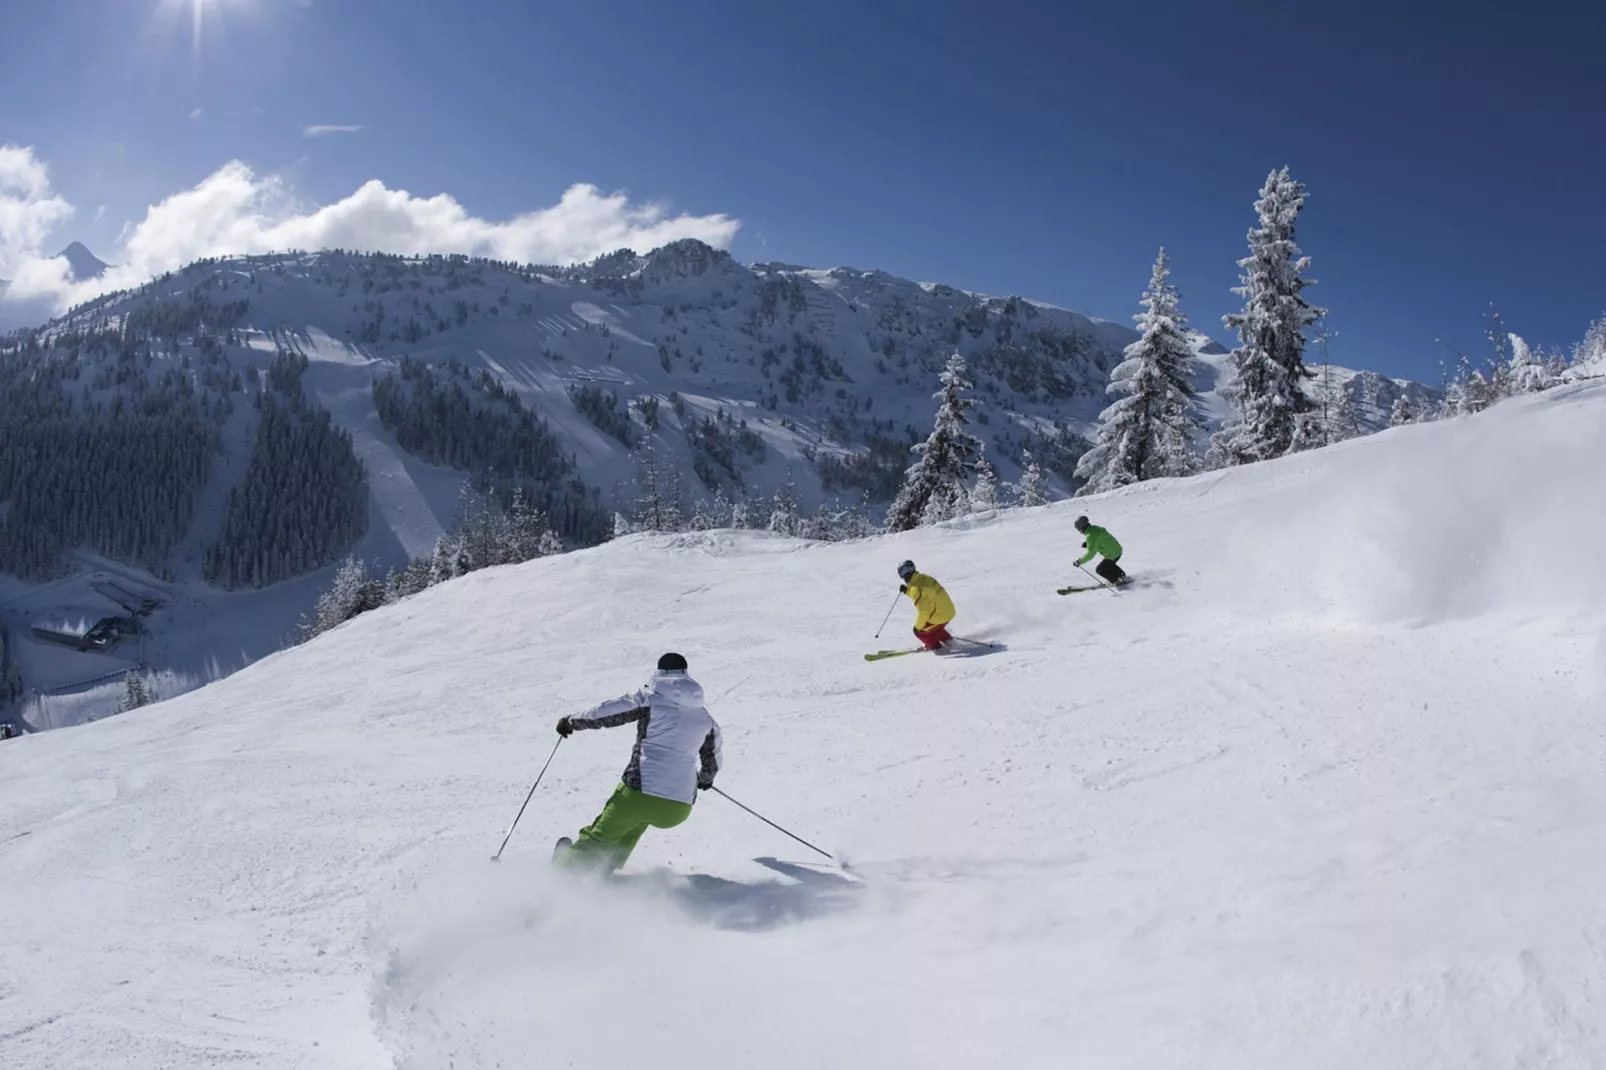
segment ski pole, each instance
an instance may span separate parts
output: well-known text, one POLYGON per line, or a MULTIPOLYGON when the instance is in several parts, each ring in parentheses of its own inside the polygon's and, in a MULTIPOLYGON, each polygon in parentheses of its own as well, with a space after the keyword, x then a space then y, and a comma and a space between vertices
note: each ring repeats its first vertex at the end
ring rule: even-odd
POLYGON ((491 860, 498 861, 511 837, 512 833, 545 773, 562 742, 564 737, 560 736, 552 751, 534 782, 498 850, 491 860))
POLYGON ((883 622, 875 634, 874 638, 879 639, 880 635, 890 620, 890 617, 897 606, 898 602, 898 598, 902 596, 901 590, 895 597, 883 622))
POLYGON ((1078 565, 1077 567, 1100 585, 1108 589, 1113 593, 1118 593, 1115 587, 1107 582, 1101 577, 1089 572, 1083 565, 1078 565))
POLYGON ((836 862, 834 856, 803 839, 736 800, 720 789, 711 785, 709 789, 717 793, 743 810, 779 831, 830 860, 836 862))

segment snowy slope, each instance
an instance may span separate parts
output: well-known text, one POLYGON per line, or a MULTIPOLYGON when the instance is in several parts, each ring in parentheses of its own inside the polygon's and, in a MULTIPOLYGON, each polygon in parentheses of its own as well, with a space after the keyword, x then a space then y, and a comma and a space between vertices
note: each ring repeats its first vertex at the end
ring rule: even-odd
MULTIPOLYGON (((198 328, 138 342, 148 380, 174 372, 197 384, 205 407, 227 402, 232 408, 191 528, 165 563, 173 596, 151 625, 156 640, 140 652, 146 664, 185 679, 208 679, 277 648, 329 579, 328 568, 265 594, 220 596, 201 581, 201 562, 218 537, 230 491, 241 486, 258 426, 247 395, 278 348, 289 348, 309 358, 302 391, 350 433, 369 483, 369 527, 350 551, 382 572, 428 552, 456 518, 469 472, 433 465, 405 448, 375 409, 373 383, 397 372, 403 358, 490 374, 551 429, 578 477, 607 503, 629 505, 638 459, 631 446, 594 425, 570 396, 580 386, 614 393, 638 444, 648 441, 679 469, 691 497, 710 497, 715 487, 698 478, 699 422, 724 416, 749 428, 756 450, 735 449, 728 467, 711 466, 724 494, 762 502, 791 482, 806 512, 827 500, 856 505, 869 482, 829 482, 819 467, 881 445, 875 484, 895 487, 911 442, 929 433, 937 371, 955 348, 969 356, 980 402, 977 427, 1000 478, 1012 481, 1027 450, 1048 468, 1060 493, 1106 397, 1107 373, 1136 335, 1129 327, 1036 302, 976 294, 872 271, 743 264, 698 242, 681 242, 642 256, 623 252, 577 268, 543 268, 442 258, 368 257, 332 252, 204 261, 131 293, 109 295, 44 328, 40 340, 59 339, 85 369, 71 383, 121 374, 116 347, 76 352, 73 331, 115 329, 141 314, 176 322, 218 322, 218 309, 245 302, 240 321, 203 339, 198 328), (659 400, 657 427, 627 405, 642 397, 659 400), (235 372, 239 389, 217 394, 213 385, 235 372), (248 606, 248 620, 228 618, 248 606)), ((14 648, 31 691, 70 700, 28 717, 32 723, 65 724, 111 712, 116 689, 81 690, 106 669, 23 641, 14 648)), ((93 576, 85 572, 53 603, 25 587, 0 582, 0 623, 25 637, 37 614, 67 611, 85 600, 93 576)), ((1219 391, 1230 363, 1221 347, 1199 334, 1201 409, 1214 427, 1228 412, 1219 391)), ((50 351, 22 348, 20 335, 1 359, 23 363, 51 359, 50 351)), ((1385 426, 1392 394, 1359 413, 1367 430, 1385 426)), ((62 252, 80 271, 93 272, 99 261, 78 244, 62 252)), ((1388 391, 1428 391, 1362 372, 1388 391)), ((1357 375, 1336 369, 1334 383, 1357 375)))
POLYGON ((752 533, 627 538, 598 549, 472 575, 377 612, 190 695, 102 723, 0 743, 0 1066, 57 1067, 698 1067, 1598 1067, 1606 1065, 1606 732, 1606 567, 1586 536, 1606 522, 1606 383, 1510 401, 1476 417, 1405 428, 1291 459, 855 544, 809 545, 752 533), (663 649, 686 652, 727 732, 726 791, 852 861, 854 885, 719 798, 705 796, 682 829, 648 834, 619 887, 595 889, 558 880, 544 864, 552 840, 593 817, 628 756, 629 732, 580 734, 562 746, 500 865, 487 861, 554 740, 554 718, 635 686, 663 649), (870 639, 906 555, 945 581, 962 610, 954 631, 1008 644, 988 657, 863 662, 865 650, 908 643, 906 605, 880 644, 870 639), (1141 587, 1061 598, 1080 508, 1116 531, 1141 587))

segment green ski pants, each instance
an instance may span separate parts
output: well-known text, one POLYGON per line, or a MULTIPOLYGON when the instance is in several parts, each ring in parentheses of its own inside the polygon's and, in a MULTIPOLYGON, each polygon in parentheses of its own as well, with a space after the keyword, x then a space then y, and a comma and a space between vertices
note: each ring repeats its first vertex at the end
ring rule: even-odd
POLYGON ((648 827, 671 828, 683 823, 691 814, 692 804, 643 793, 620 783, 597 818, 580 832, 572 847, 562 857, 562 864, 597 868, 610 873, 623 865, 648 827))

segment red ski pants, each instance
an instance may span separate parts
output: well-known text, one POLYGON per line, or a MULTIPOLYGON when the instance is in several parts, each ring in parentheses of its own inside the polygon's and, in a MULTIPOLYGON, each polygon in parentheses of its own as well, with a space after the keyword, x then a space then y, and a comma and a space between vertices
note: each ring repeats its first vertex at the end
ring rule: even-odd
POLYGON ((952 639, 944 623, 935 625, 925 630, 915 629, 914 634, 926 649, 931 650, 936 649, 946 642, 952 639))

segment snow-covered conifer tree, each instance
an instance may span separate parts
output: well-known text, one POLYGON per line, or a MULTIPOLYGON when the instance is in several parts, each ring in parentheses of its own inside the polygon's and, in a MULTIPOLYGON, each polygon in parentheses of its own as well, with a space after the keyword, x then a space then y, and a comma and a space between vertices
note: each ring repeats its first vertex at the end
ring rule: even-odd
POLYGON ((1320 436, 1301 430, 1299 417, 1310 410, 1310 402, 1302 387, 1309 374, 1304 364, 1305 330, 1326 312, 1306 302, 1301 291, 1312 282, 1302 276, 1310 263, 1295 244, 1295 225, 1307 195, 1303 186, 1291 178, 1286 167, 1270 174, 1256 204, 1260 225, 1249 231, 1250 256, 1240 261, 1242 285, 1233 291, 1245 299, 1244 311, 1224 316, 1224 323, 1238 332, 1241 344, 1232 354, 1235 377, 1227 392, 1237 411, 1211 444, 1214 456, 1228 464, 1241 464, 1278 456, 1302 446, 1320 444, 1320 436))
POLYGON ((1020 479, 1014 486, 1015 505, 1022 507, 1036 507, 1047 503, 1049 491, 1048 480, 1039 463, 1028 453, 1024 456, 1026 463, 1020 479))
POLYGON ((1389 422, 1391 427, 1401 426, 1416 421, 1416 415, 1409 401, 1406 396, 1402 395, 1395 400, 1391 409, 1389 422))
POLYGON ((1574 375, 1606 375, 1606 315, 1602 315, 1592 323, 1583 340, 1574 347, 1570 369, 1574 375))
POLYGON ((919 459, 907 470, 904 482, 888 512, 887 531, 898 532, 961 515, 968 511, 969 485, 977 460, 982 456, 983 443, 964 429, 969 421, 965 413, 976 403, 964 393, 970 389, 964 358, 956 352, 949 359, 940 379, 942 387, 934 396, 940 402, 933 432, 925 442, 914 447, 919 459))
POLYGON ((634 504, 634 530, 678 532, 683 529, 682 504, 684 493, 677 467, 672 458, 661 457, 653 440, 648 438, 637 452, 637 471, 636 476, 637 494, 634 504))
POLYGON ((136 668, 128 671, 124 676, 124 692, 119 702, 118 712, 122 713, 148 705, 154 700, 146 681, 143 668, 136 668))
POLYGON ((1348 383, 1335 388, 1329 406, 1326 433, 1326 441, 1332 443, 1360 437, 1364 433, 1360 423, 1360 418, 1355 396, 1348 383))
POLYGON ((1185 334, 1186 320, 1180 309, 1178 292, 1170 282, 1169 261, 1162 247, 1154 265, 1150 284, 1141 302, 1146 310, 1135 317, 1142 337, 1126 348, 1123 361, 1112 371, 1107 393, 1122 395, 1101 413, 1096 445, 1078 460, 1076 475, 1086 481, 1078 494, 1095 493, 1156 477, 1188 474, 1197 468, 1192 444, 1202 425, 1194 408, 1193 353, 1185 334))
POLYGON ((369 577, 366 563, 352 555, 341 564, 329 589, 320 596, 315 604, 313 616, 302 623, 303 639, 310 639, 359 614, 382 604, 384 595, 382 586, 369 577))
POLYGON ((695 532, 700 532, 714 529, 717 525, 712 508, 708 502, 700 498, 694 504, 691 517, 688 522, 688 530, 695 532))
POLYGON ((997 509, 999 505, 999 489, 995 470, 983 456, 976 462, 976 475, 970 491, 970 504, 972 512, 984 512, 997 509))
POLYGON ((803 534, 804 524, 801 516, 797 491, 795 481, 789 471, 787 483, 777 490, 773 497, 769 516, 766 527, 769 531, 779 534, 796 537, 803 534))
POLYGON ((1535 353, 1526 341, 1512 332, 1509 336, 1510 356, 1507 375, 1508 391, 1513 395, 1543 391, 1554 385, 1551 374, 1542 356, 1535 353))

